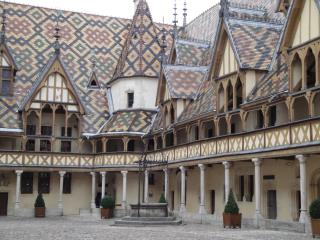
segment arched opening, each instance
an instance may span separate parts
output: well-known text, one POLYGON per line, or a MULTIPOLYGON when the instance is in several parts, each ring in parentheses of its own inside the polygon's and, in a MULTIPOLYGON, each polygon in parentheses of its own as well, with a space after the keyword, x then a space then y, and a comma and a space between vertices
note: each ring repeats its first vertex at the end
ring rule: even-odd
POLYGON ((225 100, 224 91, 223 84, 221 83, 219 87, 218 94, 218 109, 219 113, 223 113, 224 111, 225 100))
POLYGON ((170 147, 174 145, 174 137, 173 132, 169 132, 171 133, 167 133, 166 136, 166 147, 170 147))
POLYGON ((152 151, 155 150, 154 139, 149 139, 148 142, 148 151, 152 151))
POLYGON ((318 92, 315 96, 313 100, 313 108, 314 116, 320 116, 320 92, 318 92))
POLYGON ((236 90, 236 108, 240 108, 240 106, 243 102, 243 88, 241 80, 238 78, 235 86, 236 90))
POLYGON ((51 152, 51 141, 49 140, 40 140, 40 151, 43 152, 51 152))
POLYGON ((171 121, 170 120, 170 115, 168 114, 168 110, 166 105, 165 107, 164 115, 165 119, 165 127, 168 127, 169 126, 171 121))
POLYGON ((196 141, 199 140, 199 129, 198 125, 192 125, 190 128, 189 136, 190 140, 190 142, 196 141))
POLYGON ((70 132, 67 132, 67 136, 69 137, 78 138, 79 136, 79 129, 78 131, 79 124, 79 120, 77 115, 76 114, 72 114, 72 116, 68 118, 68 131, 70 132))
POLYGON ((264 124, 264 116, 262 111, 260 110, 254 110, 256 111, 252 111, 248 112, 246 119, 246 129, 247 131, 251 131, 263 128, 264 124))
POLYGON ((233 87, 231 81, 228 82, 227 91, 227 107, 228 111, 232 111, 233 109, 233 87))
POLYGON ((187 133, 186 128, 180 128, 182 129, 178 129, 176 133, 177 140, 177 144, 179 145, 187 143, 188 139, 187 138, 187 133))
POLYGON ((309 49, 306 56, 306 72, 307 70, 306 77, 306 81, 307 88, 310 88, 315 87, 316 81, 316 75, 315 62, 315 58, 313 53, 311 49, 309 49))
POLYGON ((27 135, 32 136, 37 134, 37 126, 41 125, 39 123, 39 119, 37 115, 33 110, 27 117, 26 136, 27 135))
POLYGON ((298 54, 296 54, 292 62, 291 69, 291 75, 292 87, 293 91, 300 91, 302 88, 302 64, 300 58, 298 54))
POLYGON ((281 125, 289 122, 289 116, 288 109, 286 103, 282 102, 275 105, 269 107, 268 118, 268 123, 270 127, 275 126, 281 125))
POLYGON ((297 121, 309 118, 309 107, 307 99, 303 96, 302 96, 294 99, 293 108, 293 110, 292 108, 294 114, 293 119, 295 121, 297 121))
POLYGON ((106 151, 109 152, 123 152, 124 150, 124 144, 122 139, 109 139, 107 142, 107 147, 106 151))
POLYGON ((219 136, 223 136, 228 134, 228 125, 225 117, 223 117, 219 119, 218 129, 219 131, 219 136))
POLYGON ((102 140, 98 140, 96 143, 96 153, 102 153, 103 151, 103 147, 102 140))
POLYGON ((35 151, 35 140, 34 139, 31 139, 27 140, 25 149, 27 150, 25 151, 35 151))
POLYGON ((72 128, 71 126, 67 126, 67 129, 65 129, 67 123, 66 120, 66 112, 63 106, 59 105, 56 109, 55 114, 55 127, 56 125, 55 130, 54 136, 66 137, 71 137, 72 135, 72 128))
POLYGON ((231 134, 234 134, 239 133, 243 131, 242 122, 241 118, 239 114, 235 114, 237 115, 232 115, 231 117, 230 124, 231 134))
POLYGON ((163 148, 163 141, 161 136, 158 136, 157 139, 157 148, 158 150, 163 148))
POLYGON ((175 111, 173 106, 171 104, 170 111, 170 123, 173 124, 174 124, 175 120, 175 111))
POLYGON ((203 137, 206 138, 211 138, 215 136, 215 126, 214 121, 208 121, 203 123, 203 137))
POLYGON ((92 143, 88 140, 84 140, 82 144, 81 150, 80 148, 81 153, 86 153, 90 154, 93 153, 92 143))
POLYGON ((138 139, 131 139, 128 143, 128 148, 127 148, 129 152, 142 152, 144 149, 144 144, 142 140, 138 139))
POLYGON ((52 128, 53 123, 53 119, 52 115, 53 111, 50 105, 48 104, 47 104, 42 108, 41 119, 41 135, 44 136, 51 136, 53 135, 52 128))

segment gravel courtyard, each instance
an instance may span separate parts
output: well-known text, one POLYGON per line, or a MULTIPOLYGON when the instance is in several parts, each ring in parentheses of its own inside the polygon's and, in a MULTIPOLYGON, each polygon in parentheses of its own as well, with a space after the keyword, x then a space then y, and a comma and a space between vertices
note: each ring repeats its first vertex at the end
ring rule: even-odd
POLYGON ((204 240, 208 239, 213 240, 241 239, 246 240, 297 240, 312 239, 306 235, 293 233, 272 231, 252 230, 226 230, 208 225, 189 225, 158 227, 118 227, 112 226, 113 222, 81 217, 53 217, 42 219, 5 217, 0 219, 0 240, 31 240, 35 239, 42 240, 79 240, 108 239, 106 240, 116 239, 163 240, 167 240, 171 239, 178 240, 199 239, 204 240))

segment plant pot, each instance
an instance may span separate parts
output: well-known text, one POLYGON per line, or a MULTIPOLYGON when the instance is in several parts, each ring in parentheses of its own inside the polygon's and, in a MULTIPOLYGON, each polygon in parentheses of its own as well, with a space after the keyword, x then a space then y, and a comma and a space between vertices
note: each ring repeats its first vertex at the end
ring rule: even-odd
POLYGON ((311 219, 312 233, 313 237, 318 236, 320 236, 320 219, 311 219))
POLYGON ((109 219, 113 217, 113 209, 107 209, 101 208, 101 219, 109 219))
POLYGON ((234 228, 241 228, 241 224, 242 214, 235 214, 223 213, 223 227, 234 228))
POLYGON ((35 207, 35 217, 40 218, 41 218, 45 217, 45 207, 35 207))

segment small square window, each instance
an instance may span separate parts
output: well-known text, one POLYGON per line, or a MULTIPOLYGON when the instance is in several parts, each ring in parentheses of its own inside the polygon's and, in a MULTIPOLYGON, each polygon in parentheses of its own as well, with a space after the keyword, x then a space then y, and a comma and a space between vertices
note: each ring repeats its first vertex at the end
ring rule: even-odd
POLYGON ((71 141, 61 141, 61 152, 71 152, 71 141))

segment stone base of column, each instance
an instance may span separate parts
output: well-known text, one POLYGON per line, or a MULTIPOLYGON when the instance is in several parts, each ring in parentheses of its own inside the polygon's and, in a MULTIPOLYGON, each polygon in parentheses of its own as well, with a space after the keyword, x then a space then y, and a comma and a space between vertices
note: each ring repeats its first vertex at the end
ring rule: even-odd
POLYGON ((201 205, 200 204, 199 210, 199 214, 203 214, 201 215, 206 214, 207 214, 207 212, 205 208, 205 206, 201 205))
POLYGON ((258 228, 261 226, 261 220, 263 220, 264 219, 262 215, 260 214, 262 213, 256 213, 254 216, 254 226, 258 228))
POLYGON ((20 208, 20 202, 16 202, 15 205, 14 209, 17 210, 21 209, 20 208))
POLYGON ((126 210, 127 208, 127 202, 126 201, 122 201, 121 205, 122 207, 122 209, 126 210))
POLYGON ((179 209, 180 214, 182 214, 186 213, 186 209, 185 204, 181 204, 180 207, 180 211, 179 209))
POLYGON ((91 209, 95 209, 96 207, 96 206, 95 202, 91 202, 91 209))
POLYGON ((299 222, 305 224, 309 224, 310 222, 310 220, 306 210, 301 210, 299 220, 299 222))

